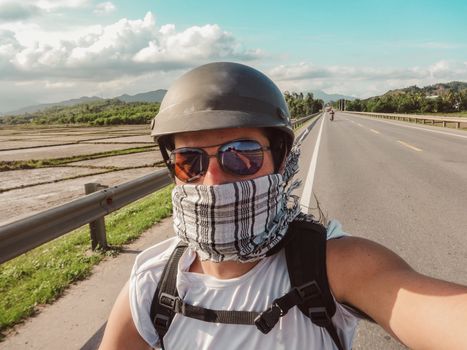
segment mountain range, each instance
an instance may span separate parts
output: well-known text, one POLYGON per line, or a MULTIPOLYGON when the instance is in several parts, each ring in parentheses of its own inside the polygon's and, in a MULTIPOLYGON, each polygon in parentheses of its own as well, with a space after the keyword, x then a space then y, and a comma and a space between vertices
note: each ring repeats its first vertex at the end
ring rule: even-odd
MULTIPOLYGON (((89 97, 85 96, 80 98, 67 100, 55 103, 51 103, 34 105, 29 106, 5 113, 3 115, 18 115, 28 113, 32 113, 52 107, 59 106, 70 106, 84 103, 88 103, 93 101, 104 100, 103 98, 96 96, 89 97)), ((118 99, 124 102, 161 102, 167 90, 159 89, 160 90, 146 92, 133 95, 124 94, 113 98, 118 99)))
POLYGON ((328 94, 325 92, 321 90, 314 90, 316 91, 312 91, 315 99, 321 99, 326 103, 332 101, 336 101, 342 99, 351 100, 355 100, 357 97, 348 96, 339 94, 328 94))

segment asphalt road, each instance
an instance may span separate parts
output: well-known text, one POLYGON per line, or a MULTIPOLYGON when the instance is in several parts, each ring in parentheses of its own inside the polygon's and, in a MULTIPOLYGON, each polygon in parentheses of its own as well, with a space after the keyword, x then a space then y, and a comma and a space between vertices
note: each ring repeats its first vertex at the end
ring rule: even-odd
MULTIPOLYGON (((343 225, 344 230, 354 235, 368 238, 378 242, 395 251, 417 270, 428 275, 467 285, 467 132, 437 127, 417 125, 411 123, 382 120, 340 112, 335 114, 335 120, 331 122, 327 116, 318 121, 303 142, 299 177, 304 178, 303 195, 313 199, 303 201, 316 214, 316 197, 322 210, 328 219, 337 218, 343 225), (320 141, 315 166, 310 167, 313 152, 317 146, 317 140, 320 141), (314 181, 311 192, 309 183, 314 171, 314 181)), ((405 349, 378 327, 362 321, 353 349, 405 349)))

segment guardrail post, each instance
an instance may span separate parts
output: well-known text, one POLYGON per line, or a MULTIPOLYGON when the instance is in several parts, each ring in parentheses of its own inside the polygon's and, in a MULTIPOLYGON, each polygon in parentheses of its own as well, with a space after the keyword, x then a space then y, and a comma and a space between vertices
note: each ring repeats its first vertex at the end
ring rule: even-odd
MULTIPOLYGON (((108 247, 106 236, 106 232, 104 216, 103 216, 89 223, 90 228, 91 242, 92 246, 92 250, 96 250, 97 246, 98 247, 105 250, 109 248, 108 247)), ((86 183, 85 186, 85 194, 89 194, 100 190, 109 187, 107 186, 101 185, 97 183, 86 183)))

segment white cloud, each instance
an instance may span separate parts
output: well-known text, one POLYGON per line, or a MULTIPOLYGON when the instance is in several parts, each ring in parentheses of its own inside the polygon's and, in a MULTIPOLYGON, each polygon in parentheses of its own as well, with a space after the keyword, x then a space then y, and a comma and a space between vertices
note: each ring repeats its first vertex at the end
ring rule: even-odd
POLYGON ((168 24, 161 26, 161 27, 159 31, 162 35, 170 35, 174 33, 175 33, 175 25, 173 24, 168 24))
POLYGON ((139 74, 159 70, 170 70, 183 67, 190 67, 206 61, 223 59, 238 60, 250 60, 261 56, 260 50, 246 50, 233 35, 224 31, 217 25, 194 26, 180 32, 171 24, 157 28, 155 16, 149 11, 143 19, 131 20, 125 18, 106 26, 96 26, 81 32, 81 36, 70 37, 68 32, 65 37, 60 37, 58 33, 52 33, 53 40, 44 38, 47 33, 39 34, 34 41, 23 40, 20 42, 21 35, 9 36, 7 43, 5 37, 0 37, 0 47, 7 45, 14 50, 8 50, 8 59, 2 61, 3 63, 10 62, 10 74, 20 79, 29 79, 37 76, 102 80, 107 79, 115 79, 121 76, 139 74))
MULTIPOLYGON (((149 11, 142 19, 131 20, 125 18, 106 26, 98 25, 91 27, 64 29, 59 32, 46 30, 37 23, 15 23, 9 26, 12 30, 5 30, 0 24, 0 80, 7 84, 17 86, 21 81, 35 85, 35 89, 26 90, 32 95, 31 100, 47 102, 61 94, 55 86, 64 87, 60 99, 70 98, 70 92, 76 91, 73 97, 87 93, 89 87, 95 88, 104 84, 115 87, 112 82, 144 81, 149 89, 163 88, 158 81, 147 81, 143 77, 166 72, 177 72, 164 77, 165 81, 171 81, 182 71, 206 62, 221 60, 246 61, 257 59, 262 55, 262 51, 246 49, 234 36, 215 24, 191 27, 179 32, 173 23, 157 27, 155 16, 149 11)), ((3 112, 12 109, 7 106, 9 100, 14 100, 12 94, 22 93, 17 90, 9 90, 3 83, 0 87, 0 105, 3 112)), ((61 6, 75 6, 77 2, 61 2, 61 6)), ((50 5, 49 1, 41 4, 44 8, 50 5)), ((121 86, 117 94, 126 92, 121 86)))
POLYGON ((212 25, 208 24, 201 27, 195 26, 189 28, 182 32, 176 33, 174 25, 167 25, 162 27, 159 32, 161 35, 157 38, 149 42, 147 46, 143 48, 135 54, 133 61, 142 63, 177 62, 185 64, 191 61, 202 61, 208 59, 214 59, 233 58, 246 60, 255 58, 260 56, 260 51, 253 51, 245 50, 236 40, 232 35, 224 31, 217 25, 212 25))
POLYGON ((116 9, 115 5, 111 2, 103 2, 105 3, 101 3, 97 4, 94 10, 94 13, 101 14, 111 13, 112 12, 116 10, 116 9))
POLYGON ((40 8, 44 10, 49 11, 58 9, 73 8, 78 8, 89 5, 89 0, 21 0, 21 2, 31 4, 40 8))
POLYGON ((39 14, 41 10, 36 6, 32 4, 23 3, 15 2, 8 2, 2 1, 4 2, 0 2, 0 21, 11 22, 25 20, 29 18, 39 14))
POLYGON ((72 82, 57 82, 45 81, 45 88, 48 89, 57 89, 72 88, 76 86, 76 83, 72 82))
POLYGON ((317 66, 311 63, 302 63, 291 65, 279 65, 269 71, 271 78, 276 81, 283 90, 298 91, 306 91, 322 89, 329 93, 338 93, 362 97, 368 97, 384 93, 391 89, 406 87, 411 85, 424 86, 440 82, 447 82, 455 80, 467 81, 467 62, 460 62, 448 60, 443 60, 425 67, 411 67, 403 69, 397 68, 334 66, 317 66))
POLYGON ((0 0, 0 20, 7 21, 21 21, 42 13, 46 13, 64 9, 71 9, 82 8, 88 6, 90 0, 23 0, 19 1, 7 0, 0 0))
POLYGON ((316 66, 310 63, 303 63, 303 62, 296 65, 284 65, 278 66, 271 70, 271 74, 278 80, 284 81, 293 80, 310 80, 324 78, 334 79, 336 78, 360 80, 375 80, 401 78, 402 79, 422 78, 427 74, 427 70, 422 70, 416 67, 405 69, 389 69, 369 67, 333 66, 322 67, 316 66))
POLYGON ((16 40, 14 32, 6 30, 0 30, 0 78, 4 78, 7 72, 11 71, 11 60, 13 60, 16 52, 19 52, 22 48, 16 40))

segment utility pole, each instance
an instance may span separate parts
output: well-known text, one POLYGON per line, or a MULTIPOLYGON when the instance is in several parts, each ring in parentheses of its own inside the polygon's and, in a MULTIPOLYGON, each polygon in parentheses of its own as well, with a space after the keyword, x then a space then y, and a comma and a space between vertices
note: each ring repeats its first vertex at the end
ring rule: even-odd
POLYGON ((346 107, 346 100, 344 99, 339 99, 338 102, 338 106, 339 110, 344 111, 345 111, 346 107))

